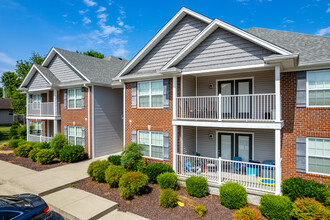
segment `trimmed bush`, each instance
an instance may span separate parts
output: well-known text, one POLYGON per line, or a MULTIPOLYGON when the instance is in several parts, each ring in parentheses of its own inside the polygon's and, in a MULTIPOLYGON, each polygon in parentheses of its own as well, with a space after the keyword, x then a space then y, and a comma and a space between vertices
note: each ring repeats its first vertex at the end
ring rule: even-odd
POLYGON ((20 126, 19 122, 17 121, 13 121, 11 126, 10 128, 9 135, 9 139, 18 139, 20 138, 18 134, 18 129, 20 126))
POLYGON ((48 149, 42 149, 37 153, 36 157, 36 161, 41 164, 50 164, 53 160, 55 157, 54 152, 48 149))
POLYGON ((230 209, 237 209, 245 207, 247 204, 247 195, 245 187, 244 187, 238 183, 228 182, 219 187, 220 197, 219 197, 221 204, 230 209))
POLYGON ((144 173, 145 173, 146 168, 147 166, 144 158, 142 157, 139 159, 133 164, 132 165, 130 168, 130 169, 127 170, 131 171, 138 171, 144 173))
POLYGON ((17 156, 25 157, 27 158, 29 154, 29 153, 32 149, 31 145, 29 144, 24 144, 26 145, 22 145, 14 149, 14 154, 17 156))
POLYGON ((163 173, 168 172, 174 172, 172 167, 170 165, 161 163, 150 163, 152 164, 148 164, 148 165, 145 172, 149 178, 149 181, 152 183, 157 183, 157 176, 163 173))
POLYGON ((288 196, 291 200, 293 202, 298 198, 306 197, 313 198, 322 203, 325 203, 327 196, 327 190, 325 185, 323 184, 318 183, 313 180, 313 181, 303 179, 299 177, 298 178, 294 178, 284 179, 281 186, 283 195, 288 196))
POLYGON ((136 171, 130 171, 132 172, 125 173, 120 179, 119 184, 120 192, 121 196, 127 199, 134 195, 138 195, 142 193, 147 190, 148 179, 147 175, 143 174, 142 172, 136 171))
POLYGON ((207 210, 203 204, 197 204, 195 207, 195 211, 199 217, 203 217, 205 214, 207 210))
POLYGON ((77 145, 78 146, 73 146, 69 145, 71 146, 66 146, 60 151, 59 158, 62 161, 71 163, 76 162, 83 160, 85 155, 84 150, 85 150, 84 147, 77 145))
POLYGON ((105 171, 110 165, 110 163, 108 161, 104 160, 102 161, 97 161, 97 163, 95 163, 93 168, 92 175, 93 180, 97 181, 98 182, 105 182, 105 171))
POLYGON ((120 179, 124 173, 125 174, 127 172, 125 168, 121 166, 117 165, 113 165, 111 164, 105 171, 105 180, 111 188, 117 188, 119 184, 120 179))
POLYGON ((13 139, 9 141, 9 147, 12 149, 14 149, 18 147, 21 140, 17 139, 13 139))
POLYGON ((59 133, 55 135, 51 141, 50 146, 53 151, 55 155, 55 157, 59 157, 60 152, 63 148, 65 146, 68 144, 67 140, 64 134, 60 133, 59 133))
POLYGON ((28 156, 32 161, 36 162, 37 156, 38 152, 39 154, 40 149, 38 148, 34 148, 29 152, 28 156))
POLYGON ((41 149, 42 145, 42 143, 40 142, 28 142, 28 144, 30 144, 32 148, 37 148, 41 149))
POLYGON ((207 179, 201 176, 190 176, 186 181, 186 190, 189 195, 200 198, 206 196, 207 192, 207 179))
POLYGON ((159 198, 159 204, 164 207, 167 208, 173 207, 177 205, 178 199, 178 194, 172 189, 166 189, 164 190, 163 190, 159 198))
POLYGON ((271 220, 286 220, 290 218, 290 214, 292 210, 292 203, 289 198, 289 197, 285 196, 269 195, 264 195, 261 197, 259 209, 264 216, 271 220))
POLYGON ((330 219, 330 210, 326 208, 323 204, 311 198, 299 198, 292 204, 293 208, 291 214, 291 216, 295 218, 296 219, 306 219, 310 220, 319 219, 330 219))
POLYGON ((158 184, 159 184, 161 189, 166 189, 170 188, 174 189, 177 183, 177 177, 175 173, 170 172, 166 172, 159 175, 158 174, 157 180, 158 184))
POLYGON ((51 147, 50 143, 48 142, 42 142, 41 145, 41 149, 50 149, 51 147))
POLYGON ((94 168, 97 163, 99 163, 99 161, 95 161, 91 163, 90 163, 87 171, 88 175, 93 178, 93 174, 94 168))
POLYGON ((234 220, 262 220, 262 218, 261 214, 259 210, 255 208, 243 207, 245 208, 241 208, 238 210, 233 214, 234 218, 234 220))
POLYGON ((121 165, 121 156, 119 155, 111 155, 108 157, 108 161, 114 165, 121 165))
POLYGON ((121 165, 122 165, 127 169, 133 171, 141 171, 138 169, 143 169, 145 168, 144 159, 142 158, 143 154, 141 152, 142 148, 141 145, 134 143, 128 143, 122 153, 121 161, 121 165), (143 163, 142 161, 143 159, 143 163))

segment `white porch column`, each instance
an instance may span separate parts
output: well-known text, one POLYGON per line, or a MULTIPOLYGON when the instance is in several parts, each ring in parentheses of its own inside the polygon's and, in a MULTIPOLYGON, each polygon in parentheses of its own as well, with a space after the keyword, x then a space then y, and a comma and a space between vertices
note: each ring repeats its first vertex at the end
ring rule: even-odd
POLYGON ((275 130, 275 167, 276 171, 275 178, 276 179, 275 192, 276 195, 280 195, 281 193, 281 131, 282 130, 279 129, 275 130))
POLYGON ((29 141, 30 131, 30 123, 29 119, 26 119, 27 135, 27 141, 29 141))
POLYGON ((57 101, 57 89, 54 89, 53 92, 53 96, 54 110, 54 116, 59 115, 57 113, 58 109, 56 108, 58 108, 57 101))
POLYGON ((275 110, 276 108, 275 116, 275 120, 276 122, 280 122, 281 120, 281 102, 280 85, 280 66, 276 66, 275 69, 275 110))
POLYGON ((176 158, 177 160, 176 156, 178 147, 177 141, 178 142, 177 134, 178 130, 177 127, 179 126, 174 125, 173 128, 173 168, 176 174, 177 172, 177 163, 176 158))
POLYGON ((30 114, 29 113, 28 109, 29 111, 29 94, 27 91, 26 96, 26 115, 30 114))
POLYGON ((58 132, 58 125, 57 127, 58 122, 57 124, 58 120, 54 120, 53 124, 54 122, 54 127, 53 131, 54 129, 53 133, 54 137, 58 132))
POLYGON ((177 76, 173 76, 173 119, 176 119, 177 117, 177 76))

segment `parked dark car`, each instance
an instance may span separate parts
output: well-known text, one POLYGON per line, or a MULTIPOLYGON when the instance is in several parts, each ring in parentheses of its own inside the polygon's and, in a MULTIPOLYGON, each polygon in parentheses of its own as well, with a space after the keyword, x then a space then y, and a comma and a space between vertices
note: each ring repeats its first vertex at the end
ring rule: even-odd
POLYGON ((20 194, 12 196, 0 196, 0 220, 25 220, 29 219, 34 220, 63 220, 63 217, 62 217, 56 213, 49 211, 49 208, 45 201, 40 197, 36 195, 32 194, 20 194))

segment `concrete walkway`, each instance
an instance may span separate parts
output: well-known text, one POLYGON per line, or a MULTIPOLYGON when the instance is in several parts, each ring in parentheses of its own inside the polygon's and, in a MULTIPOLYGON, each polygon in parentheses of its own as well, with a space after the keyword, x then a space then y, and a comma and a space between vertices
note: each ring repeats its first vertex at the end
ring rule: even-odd
POLYGON ((87 170, 90 163, 96 160, 106 159, 108 157, 103 157, 62 166, 38 172, 13 164, 6 162, 0 160, 0 195, 11 195, 19 193, 32 193, 42 196, 49 206, 54 210, 61 214, 68 219, 98 219, 102 217, 102 219, 145 219, 132 213, 119 212, 117 209, 118 204, 116 203, 93 194, 77 189, 69 188, 70 185, 83 179, 88 177, 87 170))

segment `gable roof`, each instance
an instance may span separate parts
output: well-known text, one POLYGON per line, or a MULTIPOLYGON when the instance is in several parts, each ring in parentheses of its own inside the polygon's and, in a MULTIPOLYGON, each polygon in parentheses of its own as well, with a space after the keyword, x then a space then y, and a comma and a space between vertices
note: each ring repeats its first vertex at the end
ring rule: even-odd
POLYGON ((184 7, 182 7, 170 20, 145 46, 140 50, 138 54, 136 54, 134 58, 124 67, 116 77, 117 78, 127 73, 133 69, 154 47, 164 38, 166 34, 170 32, 186 15, 189 15, 201 20, 207 23, 209 23, 213 20, 209 18, 184 7))
POLYGON ((49 85, 50 86, 57 84, 59 81, 49 69, 37 64, 33 64, 30 70, 26 76, 18 89, 19 90, 23 90, 24 87, 27 87, 30 81, 36 73, 38 71, 41 75, 47 82, 49 85))
POLYGON ((0 98, 0 109, 4 110, 11 109, 11 102, 15 100, 14 99, 4 98, 0 98))
POLYGON ((47 68, 37 64, 34 64, 37 70, 42 73, 42 74, 51 84, 56 85, 60 83, 60 80, 47 68))
POLYGON ((299 64, 318 62, 325 61, 330 61, 330 37, 315 35, 305 34, 293 32, 284 31, 262 28, 254 27, 249 28, 245 31, 267 41, 289 50, 294 53, 299 53, 299 64))

